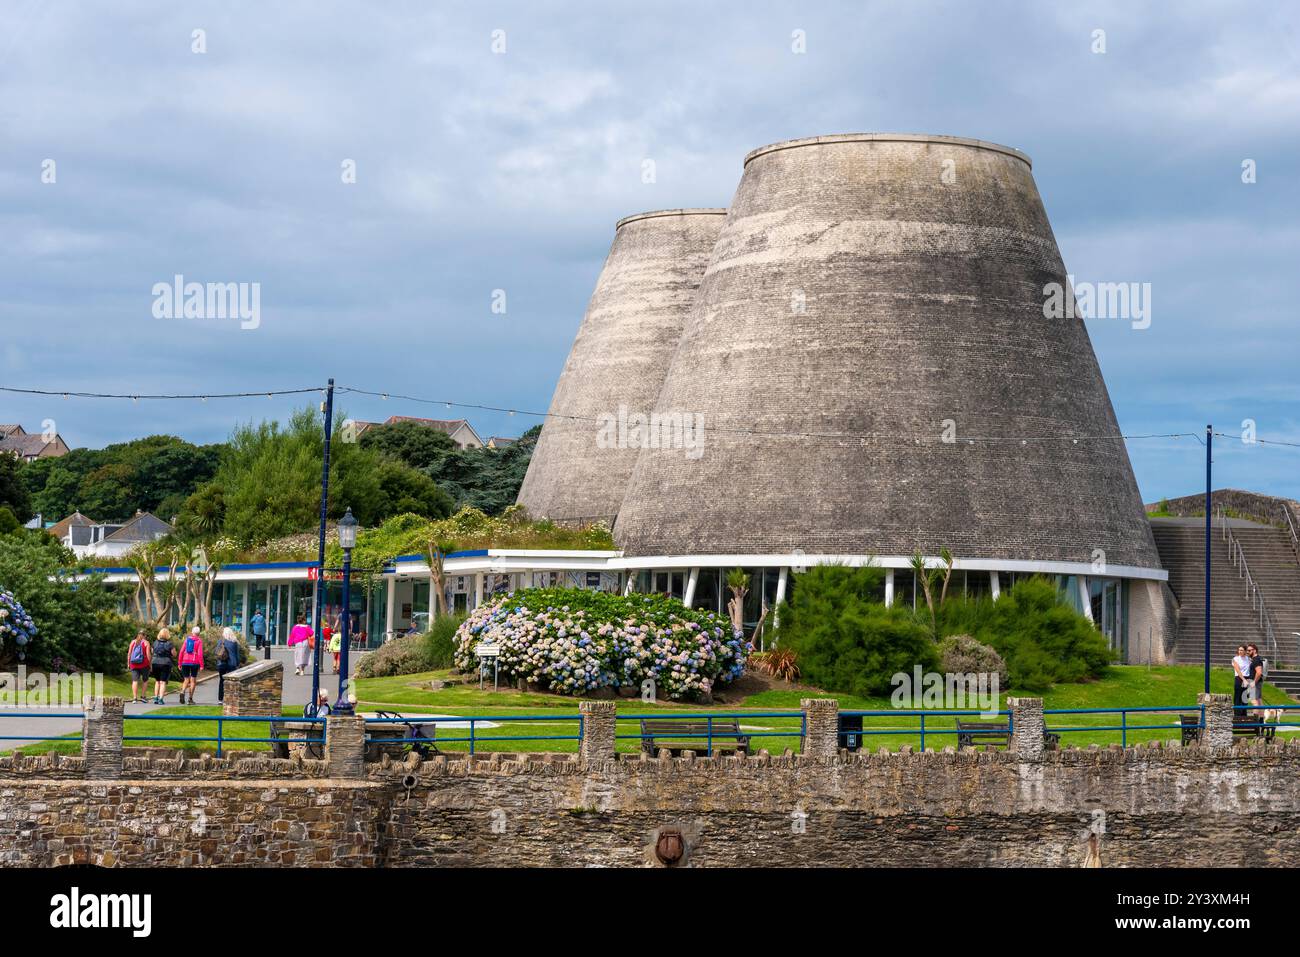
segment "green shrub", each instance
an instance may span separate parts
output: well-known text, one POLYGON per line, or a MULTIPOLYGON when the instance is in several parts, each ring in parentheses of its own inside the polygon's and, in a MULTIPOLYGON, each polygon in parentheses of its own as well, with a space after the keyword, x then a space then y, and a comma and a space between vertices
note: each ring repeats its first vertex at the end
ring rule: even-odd
POLYGON ((392 639, 386 642, 377 649, 364 655, 357 668, 356 674, 357 678, 375 678, 417 673, 422 671, 431 670, 426 666, 427 660, 425 634, 415 634, 392 639))
POLYGON ((988 598, 971 601, 951 601, 945 604, 939 616, 941 634, 968 634, 997 651, 1006 661, 1010 686, 1029 690, 1046 690, 1056 683, 1080 681, 1103 676, 1114 657, 1105 638, 1089 620, 1064 601, 1052 580, 1036 577, 1018 582, 996 602, 988 598))
POLYGON ((889 694, 895 673, 911 673, 917 664, 929 672, 940 663, 936 646, 910 610, 896 606, 888 609, 877 599, 885 571, 875 567, 816 566, 797 575, 792 602, 780 608, 777 644, 796 653, 802 680, 822 689, 870 697, 889 694))
POLYGON ((440 670, 453 668, 457 645, 457 630, 465 619, 464 615, 442 615, 434 620, 429 630, 423 636, 425 643, 424 654, 428 667, 420 670, 440 670))
POLYGON ((952 635, 943 639, 939 645, 942 672, 946 674, 997 674, 1000 688, 1008 688, 1009 674, 1005 661, 995 649, 967 635, 952 635))

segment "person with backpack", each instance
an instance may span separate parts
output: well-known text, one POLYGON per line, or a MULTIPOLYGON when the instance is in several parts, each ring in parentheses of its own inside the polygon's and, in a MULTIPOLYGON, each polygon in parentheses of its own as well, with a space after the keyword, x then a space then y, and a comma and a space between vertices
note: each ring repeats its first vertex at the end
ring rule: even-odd
POLYGON ((161 628, 151 650, 151 671, 155 686, 154 692, 153 703, 161 705, 164 701, 168 682, 170 678, 174 659, 174 648, 170 639, 170 631, 166 628, 161 628))
POLYGON ((234 630, 230 626, 223 629, 222 637, 217 646, 218 696, 218 702, 224 701, 224 679, 227 674, 239 668, 242 663, 241 656, 242 650, 234 630))
POLYGON ((132 703, 144 703, 143 694, 146 688, 151 666, 151 653, 149 643, 143 630, 139 630, 128 648, 127 657, 128 670, 131 676, 132 691, 133 695, 132 703))
POLYGON ((200 626, 194 625, 190 634, 183 639, 179 657, 179 661, 182 679, 181 703, 194 704, 194 694, 198 673, 204 666, 204 653, 200 626))

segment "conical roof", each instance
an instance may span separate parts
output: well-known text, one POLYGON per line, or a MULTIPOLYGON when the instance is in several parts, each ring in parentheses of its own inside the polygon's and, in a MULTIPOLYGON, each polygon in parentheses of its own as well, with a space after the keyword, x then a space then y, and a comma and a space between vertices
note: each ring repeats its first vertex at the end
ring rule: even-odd
POLYGON ((618 221, 614 240, 560 378, 517 500, 535 517, 563 521, 614 521, 639 450, 635 442, 604 441, 601 426, 629 416, 648 415, 652 410, 711 251, 725 217, 726 209, 674 209, 637 214, 618 221))
POLYGON ((751 152, 660 396, 659 410, 705 414, 705 446, 695 458, 673 449, 642 450, 614 530, 617 543, 630 555, 790 553, 876 555, 934 554, 945 545, 958 557, 1160 566, 1123 441, 1089 437, 1118 435, 1117 424, 1083 320, 1044 318, 1044 285, 1068 280, 1026 155, 982 141, 933 136, 857 134, 783 142, 751 152))

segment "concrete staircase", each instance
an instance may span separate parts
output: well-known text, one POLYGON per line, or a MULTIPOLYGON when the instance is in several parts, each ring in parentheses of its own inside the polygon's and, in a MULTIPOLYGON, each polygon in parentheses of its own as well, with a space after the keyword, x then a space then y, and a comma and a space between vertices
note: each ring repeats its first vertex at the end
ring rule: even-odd
MULTIPOLYGON (((1271 616, 1278 645, 1278 658, 1270 663, 1270 671, 1282 664, 1300 665, 1300 640, 1292 633, 1300 631, 1300 568, 1288 532, 1269 526, 1229 518, 1230 530, 1239 542, 1271 616)), ((1152 519, 1151 524, 1162 564, 1170 573, 1169 585, 1180 602, 1179 630, 1173 656, 1175 663, 1202 663, 1204 656, 1204 528, 1202 519, 1152 519)), ((1239 644, 1256 643, 1264 655, 1273 658, 1264 629, 1258 623, 1258 612, 1252 608, 1245 581, 1232 562, 1230 549, 1216 520, 1211 541, 1211 660, 1214 665, 1227 665, 1239 644)))

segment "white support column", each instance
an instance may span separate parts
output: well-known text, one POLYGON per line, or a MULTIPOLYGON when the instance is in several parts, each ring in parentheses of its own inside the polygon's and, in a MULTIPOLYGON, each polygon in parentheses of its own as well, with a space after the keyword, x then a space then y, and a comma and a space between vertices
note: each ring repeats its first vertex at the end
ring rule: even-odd
POLYGON ((484 596, 484 573, 481 571, 475 574, 474 582, 475 594, 474 608, 478 608, 483 604, 484 596))
POLYGON ((788 578, 790 569, 787 567, 783 567, 779 570, 777 587, 775 597, 775 606, 773 610, 773 628, 779 628, 779 608, 782 602, 785 601, 788 584, 788 578))
POLYGON ((886 570, 885 585, 885 594, 884 603, 886 607, 892 607, 895 600, 895 570, 891 568, 886 570))
POLYGON ((684 605, 688 608, 692 608, 700 569, 697 566, 690 569, 684 592, 683 601, 684 605))
POLYGON ((632 594, 635 581, 636 572, 630 569, 627 573, 627 578, 623 593, 624 596, 628 596, 632 594))
POLYGON ((1085 576, 1078 576, 1076 580, 1077 581, 1078 595, 1081 606, 1082 613, 1089 621, 1093 621, 1089 579, 1085 576))
POLYGON ((991 597, 994 601, 998 600, 1000 596, 1000 576, 998 571, 991 571, 990 576, 991 597))
POLYGON ((387 577, 386 588, 385 637, 394 631, 394 625, 396 597, 396 575, 387 577))

